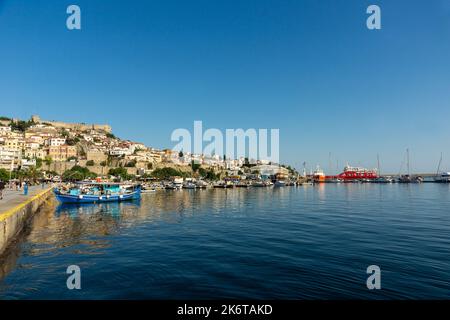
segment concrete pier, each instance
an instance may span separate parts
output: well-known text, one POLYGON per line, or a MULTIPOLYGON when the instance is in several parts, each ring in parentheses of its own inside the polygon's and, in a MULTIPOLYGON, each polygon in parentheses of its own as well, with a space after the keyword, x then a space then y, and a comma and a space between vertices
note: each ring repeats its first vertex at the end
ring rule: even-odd
POLYGON ((5 250, 9 244, 23 229, 33 215, 38 211, 41 206, 52 194, 52 188, 47 186, 44 189, 40 186, 29 187, 29 192, 27 196, 23 195, 23 192, 18 191, 4 190, 4 199, 0 201, 0 256, 5 250))

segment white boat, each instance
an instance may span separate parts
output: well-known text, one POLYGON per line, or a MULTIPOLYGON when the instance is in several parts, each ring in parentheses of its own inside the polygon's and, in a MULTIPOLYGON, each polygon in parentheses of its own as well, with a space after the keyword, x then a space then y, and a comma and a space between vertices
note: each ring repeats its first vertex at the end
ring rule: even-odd
POLYGON ((450 183, 450 172, 442 172, 440 173, 439 174, 442 161, 442 152, 441 155, 437 171, 437 175, 434 177, 434 181, 440 183, 450 183))
POLYGON ((443 172, 438 175, 434 177, 434 181, 440 183, 450 183, 450 172, 443 172))
POLYGON ((196 189, 196 185, 195 184, 191 182, 186 182, 188 183, 183 184, 183 188, 186 189, 196 189))
POLYGON ((275 187, 282 187, 286 186, 286 182, 281 180, 277 180, 274 184, 275 187))
POLYGON ((202 180, 197 180, 195 184, 196 184, 196 188, 202 189, 206 189, 208 187, 208 183, 202 180))

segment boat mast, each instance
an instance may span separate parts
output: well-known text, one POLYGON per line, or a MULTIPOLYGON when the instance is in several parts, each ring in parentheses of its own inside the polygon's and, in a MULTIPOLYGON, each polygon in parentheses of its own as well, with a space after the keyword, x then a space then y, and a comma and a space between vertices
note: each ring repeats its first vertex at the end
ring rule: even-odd
POLYGON ((332 165, 331 152, 329 152, 329 173, 331 176, 332 169, 332 165))
POLYGON ((410 163, 409 152, 409 148, 407 148, 407 166, 408 176, 410 176, 410 163))
POLYGON ((441 151, 441 154, 440 159, 437 170, 437 175, 439 175, 441 163, 442 161, 442 155, 443 157, 442 153, 441 151))
POLYGON ((380 164, 379 155, 378 153, 377 155, 377 164, 378 172, 378 176, 381 176, 380 164))

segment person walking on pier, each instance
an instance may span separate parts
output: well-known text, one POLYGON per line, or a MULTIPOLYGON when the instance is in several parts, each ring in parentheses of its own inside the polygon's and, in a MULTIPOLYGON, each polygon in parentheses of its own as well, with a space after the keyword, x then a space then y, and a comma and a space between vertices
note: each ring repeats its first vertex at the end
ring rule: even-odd
POLYGON ((25 181, 23 185, 24 193, 25 196, 28 195, 28 182, 25 181))
POLYGON ((0 200, 4 199, 3 198, 3 191, 5 188, 5 182, 2 180, 0 180, 0 200))

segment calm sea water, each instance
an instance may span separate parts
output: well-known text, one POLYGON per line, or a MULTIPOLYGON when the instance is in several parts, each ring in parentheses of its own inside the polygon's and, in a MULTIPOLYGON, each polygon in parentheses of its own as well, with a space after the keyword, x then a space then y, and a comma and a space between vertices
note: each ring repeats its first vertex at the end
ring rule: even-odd
POLYGON ((144 195, 140 202, 130 203, 74 206, 51 204, 36 216, 30 229, 1 261, 0 279, 0 299, 38 298, 61 299, 201 299, 224 298, 291 299, 449 299, 450 292, 450 186, 434 184, 406 185, 340 184, 313 186, 258 189, 161 191, 144 195), (82 290, 68 290, 66 286, 66 267, 74 264, 81 267, 82 290), (367 290, 366 285, 366 267, 374 264, 381 267, 381 290, 367 290))

